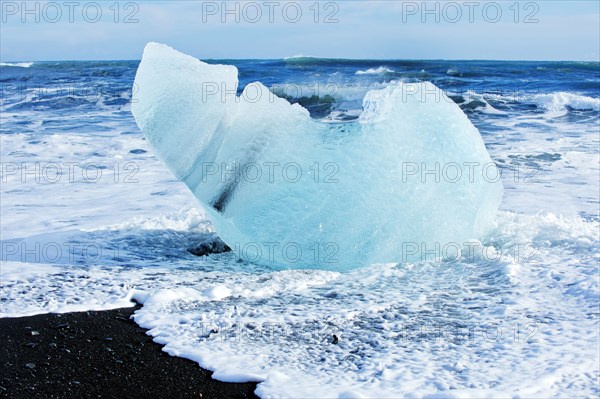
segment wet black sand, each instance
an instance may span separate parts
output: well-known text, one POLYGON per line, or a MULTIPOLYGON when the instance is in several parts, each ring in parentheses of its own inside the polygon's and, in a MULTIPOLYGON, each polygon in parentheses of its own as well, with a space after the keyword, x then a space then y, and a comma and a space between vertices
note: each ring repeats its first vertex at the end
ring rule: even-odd
POLYGON ((162 346, 153 342, 149 336, 129 318, 138 307, 107 311, 36 315, 28 318, 0 318, 0 397, 23 398, 207 398, 254 397, 255 383, 235 384, 221 382, 211 379, 211 372, 200 368, 196 362, 170 356, 162 351, 162 346))

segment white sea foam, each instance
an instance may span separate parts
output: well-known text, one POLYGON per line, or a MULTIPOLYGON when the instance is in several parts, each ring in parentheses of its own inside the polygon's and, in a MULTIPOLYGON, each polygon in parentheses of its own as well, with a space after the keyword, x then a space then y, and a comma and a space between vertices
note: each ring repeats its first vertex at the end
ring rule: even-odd
MULTIPOLYGON (((54 184, 43 184, 11 174, 2 185, 2 239, 25 239, 27 250, 39 245, 76 243, 103 251, 102 256, 82 253, 81 249, 64 254, 61 261, 19 253, 0 265, 1 317, 131 306, 131 298, 145 304, 135 317, 170 354, 189 358, 215 371, 214 377, 226 381, 261 380, 257 392, 262 397, 312 396, 317 391, 321 397, 396 397, 400 386, 404 396, 448 395, 452 391, 457 397, 520 396, 596 396, 597 354, 597 320, 590 316, 598 306, 598 223, 575 216, 565 217, 535 211, 554 202, 537 200, 548 192, 547 184, 510 184, 505 203, 522 213, 503 212, 485 245, 468 261, 423 262, 401 265, 375 265, 346 274, 320 271, 275 271, 237 262, 233 253, 198 259, 185 251, 204 233, 213 231, 203 210, 187 207, 195 200, 180 183, 168 178, 162 165, 149 153, 135 156, 127 151, 132 148, 147 148, 139 136, 108 132, 91 136, 74 133, 51 135, 32 145, 26 135, 2 135, 2 159, 46 161, 86 159, 103 165, 134 160, 139 164, 136 184, 115 184, 112 179, 91 183, 63 179, 54 184), (70 192, 69 216, 60 205, 64 192, 70 192), (496 327, 500 327, 503 335, 496 338, 496 327), (335 333, 339 344, 331 343, 335 333)), ((557 212, 574 203, 578 209, 597 194, 597 171, 591 170, 595 141, 575 126, 564 132, 568 137, 576 133, 585 135, 548 142, 543 134, 514 126, 525 120, 506 120, 505 131, 519 131, 529 140, 516 142, 522 154, 534 154, 541 149, 562 154, 550 169, 557 212)), ((491 148, 495 158, 511 160, 501 152, 511 147, 491 148)))
MULTIPOLYGON (((400 385, 404 395, 422 397, 454 391, 458 397, 503 396, 553 396, 567 391, 578 396, 593 395, 599 353, 588 348, 597 344, 597 321, 586 316, 600 304, 597 271, 598 223, 548 214, 530 216, 502 213, 491 244, 484 245, 470 260, 375 265, 345 274, 313 270, 271 271, 245 271, 246 266, 239 263, 236 270, 207 269, 206 261, 196 258, 197 268, 173 269, 148 265, 143 268, 90 266, 49 266, 41 264, 6 262, 2 264, 2 317, 91 309, 106 309, 129 305, 131 298, 145 305, 135 315, 135 321, 146 328, 167 353, 193 360, 215 372, 214 377, 224 381, 260 381, 257 392, 262 397, 304 397, 313 395, 318 386, 319 397, 395 397, 400 385), (534 244, 536 250, 517 254, 513 245, 526 242, 534 244), (564 252, 573 247, 579 248, 576 256, 566 256, 564 252)), ((125 225, 151 237, 162 222, 165 230, 175 226, 195 228, 188 221, 199 213, 194 211, 157 219, 152 222, 132 220, 125 225)))

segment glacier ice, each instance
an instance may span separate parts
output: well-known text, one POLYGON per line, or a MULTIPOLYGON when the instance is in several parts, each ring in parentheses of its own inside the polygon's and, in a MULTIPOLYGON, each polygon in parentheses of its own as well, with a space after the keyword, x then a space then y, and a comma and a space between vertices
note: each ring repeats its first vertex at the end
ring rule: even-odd
POLYGON ((243 259, 280 268, 320 268, 341 271, 372 263, 412 261, 434 256, 454 256, 465 243, 482 237, 493 224, 503 191, 498 170, 491 160, 479 133, 459 107, 431 83, 392 83, 384 89, 368 91, 363 101, 363 110, 358 121, 342 123, 328 123, 310 118, 307 110, 276 96, 260 83, 250 83, 237 95, 237 69, 233 66, 207 64, 162 44, 148 43, 136 75, 132 113, 155 153, 178 178, 186 184, 209 213, 218 236, 243 259))

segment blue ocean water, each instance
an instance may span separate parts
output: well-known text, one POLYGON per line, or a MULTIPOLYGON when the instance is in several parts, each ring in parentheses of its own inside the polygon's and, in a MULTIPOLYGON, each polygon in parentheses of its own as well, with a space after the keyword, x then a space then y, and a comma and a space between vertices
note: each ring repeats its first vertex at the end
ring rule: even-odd
POLYGON ((260 81, 278 95, 307 107, 313 117, 335 123, 357 119, 365 93, 396 81, 431 81, 451 97, 480 131, 489 153, 501 170, 505 191, 497 226, 477 256, 459 260, 371 266, 351 273, 316 271, 274 271, 259 265, 238 262, 233 253, 197 258, 186 251, 212 231, 209 219, 190 193, 155 158, 132 117, 130 107, 138 94, 132 85, 139 61, 3 63, 0 67, 1 242, 2 246, 1 317, 129 305, 131 297, 145 304, 135 317, 173 355, 188 357, 213 370, 221 380, 260 380, 260 395, 307 396, 318 385, 322 396, 396 396, 401 385, 403 397, 453 391, 459 396, 508 395, 538 396, 597 395, 598 352, 588 350, 598 345, 599 178, 600 114, 600 62, 429 61, 341 60, 297 57, 281 60, 208 60, 239 67, 239 93, 249 82, 260 81), (333 348, 328 340, 332 332, 341 339, 333 348), (488 326, 496 326, 503 334, 492 334, 488 326))
MULTIPOLYGON (((499 96, 491 103, 506 110, 531 111, 531 100, 535 95, 568 92, 597 99, 599 95, 599 62, 561 62, 459 61, 428 61, 410 60, 396 61, 325 59, 297 57, 281 60, 204 60, 210 63, 235 65, 239 70, 239 93, 250 82, 259 81, 268 87, 276 88, 282 85, 291 85, 282 89, 292 101, 297 94, 305 97, 330 95, 338 99, 344 99, 344 88, 361 87, 367 88, 396 80, 409 81, 430 81, 445 91, 453 93, 473 92, 499 96)), ((99 105, 119 107, 128 103, 138 61, 75 61, 67 62, 5 63, 1 65, 2 101, 3 111, 77 109, 99 105)), ((573 103, 572 109, 585 109, 573 103)), ((358 93, 350 99, 361 97, 358 93)))

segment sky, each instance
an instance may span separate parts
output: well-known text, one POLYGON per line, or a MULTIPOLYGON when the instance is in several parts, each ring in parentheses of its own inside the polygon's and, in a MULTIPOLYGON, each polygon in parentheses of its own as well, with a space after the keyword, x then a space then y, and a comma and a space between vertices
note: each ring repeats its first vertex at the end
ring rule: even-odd
POLYGON ((140 59, 145 44, 150 41, 161 42, 202 59, 281 58, 298 55, 331 58, 390 59, 485 59, 508 60, 573 60, 600 61, 600 1, 445 1, 353 0, 323 1, 307 0, 285 1, 203 1, 183 0, 161 1, 1 1, 0 6, 0 62, 59 60, 127 60, 140 59))

